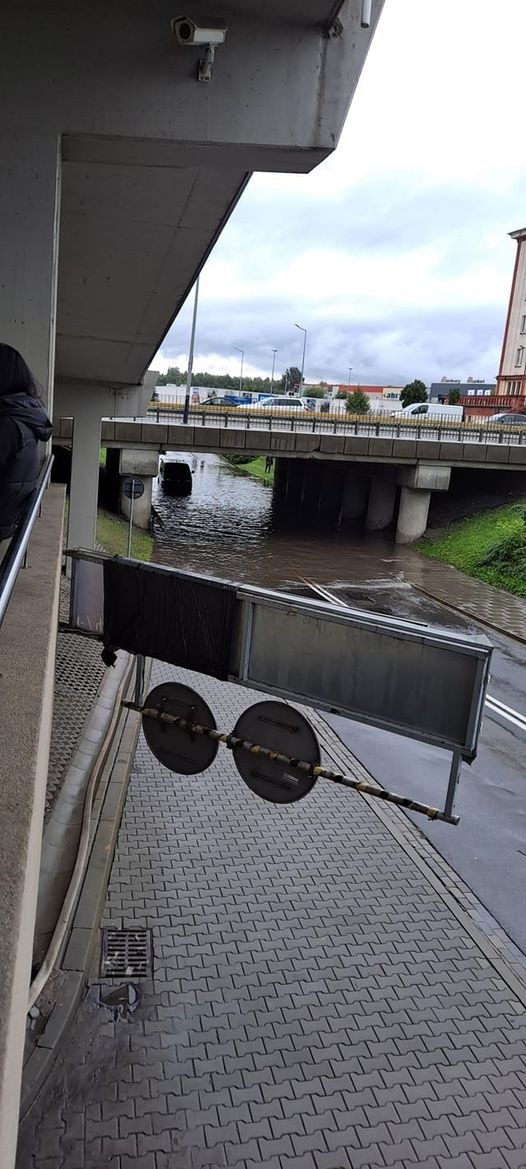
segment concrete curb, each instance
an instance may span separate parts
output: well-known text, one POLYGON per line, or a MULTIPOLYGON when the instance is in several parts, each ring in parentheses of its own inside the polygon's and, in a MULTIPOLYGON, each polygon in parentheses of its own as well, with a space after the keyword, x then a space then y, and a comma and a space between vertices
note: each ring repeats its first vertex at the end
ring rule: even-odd
MULTIPOLYGON (((495 970, 518 1000, 526 1007, 526 958, 469 888, 404 813, 394 806, 387 806, 370 796, 362 795, 370 808, 408 856, 457 919, 488 962, 495 970), (481 921, 488 927, 488 933, 480 927, 481 921)), ((369 782, 379 786, 374 778, 352 754, 332 727, 319 715, 314 716, 311 710, 310 718, 319 733, 322 748, 339 770, 359 773, 369 782), (337 748, 330 740, 332 735, 337 741, 337 748)))
MULTIPOLYGON (((61 966, 64 978, 57 1000, 33 1051, 24 1067, 20 1113, 20 1120, 24 1119, 40 1092, 52 1068, 65 1033, 74 1017, 85 990, 87 975, 94 951, 119 829, 141 724, 140 715, 127 709, 118 725, 110 753, 93 807, 90 855, 61 966)), ((134 684, 130 679, 129 692, 134 684)))
POLYGON ((115 668, 106 671, 94 704, 85 720, 78 743, 65 775, 43 835, 33 956, 33 962, 43 959, 48 948, 64 899, 75 863, 82 823, 86 789, 111 721, 119 690, 130 667, 130 656, 119 652, 115 668))

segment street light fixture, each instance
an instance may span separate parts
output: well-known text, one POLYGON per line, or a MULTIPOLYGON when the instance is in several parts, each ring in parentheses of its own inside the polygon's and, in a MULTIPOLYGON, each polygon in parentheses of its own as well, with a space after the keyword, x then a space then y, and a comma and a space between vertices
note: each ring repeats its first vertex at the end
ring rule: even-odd
POLYGON ((303 394, 304 371, 305 361, 305 357, 307 337, 307 329, 295 323, 295 325, 298 329, 303 332, 304 336, 303 342, 302 361, 301 369, 300 392, 300 396, 304 395, 303 394))
POLYGON ((273 391, 275 364, 277 348, 272 349, 273 355, 272 368, 271 381, 270 390, 271 394, 273 391))
POLYGON ((241 353, 240 379, 239 382, 239 392, 242 393, 243 375, 244 354, 244 350, 237 346, 233 348, 237 351, 241 353))
POLYGON ((348 385, 350 388, 350 378, 352 370, 353 367, 349 367, 348 381, 348 385))

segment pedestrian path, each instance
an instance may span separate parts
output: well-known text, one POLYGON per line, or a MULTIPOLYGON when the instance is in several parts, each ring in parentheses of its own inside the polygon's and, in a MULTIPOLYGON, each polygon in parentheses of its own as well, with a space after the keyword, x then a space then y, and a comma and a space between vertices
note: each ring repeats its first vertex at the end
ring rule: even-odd
POLYGON ((429 596, 461 611, 467 616, 486 623, 507 635, 515 636, 526 643, 526 599, 512 594, 464 574, 451 566, 413 553, 410 557, 403 556, 404 578, 429 596))
MULTIPOLYGON (((526 1165, 526 1020, 520 996, 489 958, 457 907, 400 842, 399 815, 383 807, 381 816, 361 796, 322 782, 300 803, 278 808, 259 801, 242 783, 226 749, 204 775, 178 778, 159 765, 140 738, 104 912, 105 927, 152 931, 153 977, 138 983, 141 1003, 130 1015, 98 1006, 98 970, 47 1086, 21 1129, 17 1169, 221 1169, 361 1169, 415 1165, 433 1169, 518 1169, 526 1165)), ((200 691, 212 707, 219 726, 229 728, 254 697, 250 692, 180 672, 179 677, 200 691)), ((174 668, 156 664, 151 684, 174 678, 174 668)))

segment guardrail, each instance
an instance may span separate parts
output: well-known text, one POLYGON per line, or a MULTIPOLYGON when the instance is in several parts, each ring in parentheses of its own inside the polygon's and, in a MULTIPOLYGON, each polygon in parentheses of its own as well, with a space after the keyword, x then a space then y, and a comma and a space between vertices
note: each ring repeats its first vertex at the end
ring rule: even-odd
MULTIPOLYGON (((521 445, 526 444, 526 426, 483 421, 479 418, 467 418, 457 421, 441 414, 422 417, 407 417, 363 414, 351 415, 344 413, 323 414, 313 411, 299 411, 292 413, 284 408, 275 408, 267 412, 263 410, 246 410, 239 406, 233 406, 195 405, 190 408, 189 422, 205 427, 219 424, 226 429, 262 429, 321 434, 345 434, 361 436, 444 440, 521 445)), ((160 422, 167 418, 182 417, 183 404, 168 402, 151 402, 147 414, 160 422)))
POLYGON ((11 539, 7 550, 0 567, 0 628, 4 619, 19 572, 23 564, 29 542, 35 522, 39 514, 43 495, 49 482, 54 456, 50 455, 46 460, 42 468, 35 487, 28 499, 24 515, 11 539))

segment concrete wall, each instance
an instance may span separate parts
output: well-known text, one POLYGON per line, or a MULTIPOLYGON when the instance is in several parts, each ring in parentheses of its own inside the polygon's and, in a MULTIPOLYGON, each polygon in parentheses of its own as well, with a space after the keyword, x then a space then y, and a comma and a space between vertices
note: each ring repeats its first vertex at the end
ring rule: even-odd
POLYGON ((19 1098, 38 882, 44 805, 47 779, 54 683, 54 665, 58 610, 64 503, 64 488, 52 486, 45 496, 41 518, 37 522, 29 548, 28 567, 21 571, 0 635, 2 670, 0 675, 2 810, 0 822, 0 895, 2 928, 0 932, 0 1166, 10 1169, 14 1161, 17 1133, 19 1098))

